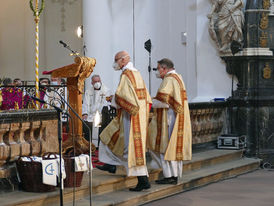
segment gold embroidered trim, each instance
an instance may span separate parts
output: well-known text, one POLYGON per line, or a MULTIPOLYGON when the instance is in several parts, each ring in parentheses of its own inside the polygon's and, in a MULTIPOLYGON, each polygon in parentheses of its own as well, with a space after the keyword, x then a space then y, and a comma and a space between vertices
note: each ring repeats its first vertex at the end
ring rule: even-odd
POLYGON ((136 87, 136 81, 132 71, 131 71, 127 69, 125 70, 124 70, 122 74, 126 75, 128 77, 132 84, 135 89, 136 87))
POLYGON ((182 105, 178 102, 171 96, 168 94, 163 93, 159 92, 158 92, 155 98, 160 101, 166 103, 170 105, 172 109, 174 109, 176 113, 183 113, 184 111, 184 109, 182 105))
POLYGON ((133 135, 135 151, 136 163, 137 166, 145 165, 144 164, 143 150, 142 143, 141 132, 140 123, 139 114, 138 114, 134 116, 130 116, 132 117, 133 129, 133 135))
POLYGON ((162 133, 162 119, 163 109, 159 108, 156 110, 157 114, 157 133, 155 146, 155 150, 156 152, 160 152, 161 137, 162 133))
POLYGON ((184 128, 184 114, 177 114, 179 115, 178 132, 177 140, 176 151, 176 159, 177 161, 182 160, 183 160, 183 144, 184 134, 183 136, 184 128))
MULTIPOLYGON (((116 144, 119 137, 120 129, 116 131, 111 138, 110 142, 108 144, 108 148, 109 146, 110 150, 112 150, 116 144)), ((115 117, 119 120, 117 121, 120 122, 121 114, 121 109, 118 109, 117 112, 117 116, 115 117)))
POLYGON ((110 142, 108 144, 109 149, 112 150, 113 150, 113 149, 116 144, 119 137, 120 130, 117 130, 113 135, 111 138, 110 142))
POLYGON ((186 90, 182 89, 184 88, 181 80, 178 76, 179 75, 173 74, 169 74, 168 77, 172 77, 176 79, 180 86, 181 94, 182 101, 183 100, 187 100, 186 90))
MULTIPOLYGON (((184 113, 182 112, 178 113, 179 116, 178 129, 177 143, 176 148, 176 161, 183 160, 183 149, 184 127, 184 113)), ((180 91, 182 103, 183 105, 179 105, 183 108, 179 108, 182 109, 184 111, 184 101, 188 100, 187 99, 186 91, 183 89, 183 85, 181 79, 175 74, 169 74, 168 76, 175 78, 180 86, 180 91)))
POLYGON ((183 86, 182 82, 179 77, 175 74, 170 74, 166 76, 168 77, 172 77, 176 79, 179 84, 180 88, 180 92, 182 103, 182 105, 178 102, 171 96, 168 94, 163 93, 159 92, 157 94, 156 99, 158 99, 158 100, 168 104, 174 109, 176 113, 183 113, 184 111, 184 107, 183 105, 185 100, 186 102, 187 98, 186 92, 183 88, 183 86))
POLYGON ((137 106, 135 106, 119 96, 120 95, 115 94, 115 99, 116 103, 130 114, 132 115, 136 115, 138 113, 139 109, 139 107, 137 106))
POLYGON ((123 74, 127 76, 132 84, 137 96, 139 100, 146 99, 146 89, 144 88, 137 88, 136 82, 133 72, 127 69, 125 70, 124 70, 123 74))
POLYGON ((146 89, 142 88, 144 89, 135 89, 138 99, 141 100, 146 99, 146 89))

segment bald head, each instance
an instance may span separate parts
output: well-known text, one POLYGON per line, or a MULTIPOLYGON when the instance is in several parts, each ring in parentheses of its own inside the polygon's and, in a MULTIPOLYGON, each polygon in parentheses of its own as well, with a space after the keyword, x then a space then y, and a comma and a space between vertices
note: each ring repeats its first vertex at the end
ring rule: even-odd
POLYGON ((123 51, 118 51, 120 52, 116 53, 114 60, 114 62, 115 62, 119 65, 120 69, 127 65, 130 61, 130 57, 128 53, 129 52, 123 51))
POLYGON ((121 58, 125 57, 124 58, 128 57, 130 60, 130 57, 127 51, 120 51, 116 53, 115 58, 116 59, 121 58))

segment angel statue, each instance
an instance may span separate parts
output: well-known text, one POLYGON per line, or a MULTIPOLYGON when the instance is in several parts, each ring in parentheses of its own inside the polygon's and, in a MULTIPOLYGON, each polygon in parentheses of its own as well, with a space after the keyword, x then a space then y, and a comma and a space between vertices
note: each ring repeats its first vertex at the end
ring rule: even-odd
POLYGON ((209 32, 211 37, 216 44, 218 48, 221 55, 231 54, 230 45, 233 40, 240 42, 243 40, 243 35, 242 28, 244 24, 244 17, 242 9, 244 6, 243 0, 211 0, 213 5, 210 14, 207 15, 210 21, 209 24, 209 32))

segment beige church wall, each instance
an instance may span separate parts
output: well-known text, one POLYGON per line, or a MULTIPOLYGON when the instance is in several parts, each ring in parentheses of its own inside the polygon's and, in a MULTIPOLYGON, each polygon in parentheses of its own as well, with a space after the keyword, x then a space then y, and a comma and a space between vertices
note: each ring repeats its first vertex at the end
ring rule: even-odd
POLYGON ((74 62, 74 57, 69 55, 71 52, 65 48, 58 42, 61 40, 71 47, 72 50, 77 51, 82 55, 82 39, 79 39, 76 34, 76 30, 78 26, 82 25, 82 0, 71 0, 67 1, 61 0, 62 1, 52 0, 46 0, 45 3, 44 24, 45 32, 45 45, 44 50, 46 55, 45 60, 46 63, 41 70, 49 70, 70 64, 74 62))
POLYGON ((186 88, 189 101, 190 100, 197 96, 197 83, 196 60, 196 25, 197 20, 196 15, 196 0, 189 0, 179 1, 181 0, 174 1, 170 0, 170 22, 171 26, 170 31, 170 48, 170 55, 174 62, 176 71, 182 75, 186 88), (184 33, 186 34, 186 38, 183 37, 184 33))
POLYGON ((197 0, 197 50, 197 67, 198 89, 198 93, 197 97, 192 100, 197 102, 204 101, 210 101, 215 98, 226 98, 230 96, 231 92, 231 76, 227 74, 225 65, 219 56, 218 52, 214 43, 211 39, 208 32, 208 20, 207 15, 211 9, 211 2, 207 0, 197 0))
MULTIPOLYGON (((189 94, 194 94, 195 90, 193 86, 195 81, 195 76, 191 76, 191 72, 189 72, 187 65, 194 63, 193 59, 189 58, 188 52, 191 52, 191 45, 194 45, 195 38, 188 37, 188 44, 182 44, 182 40, 181 36, 183 32, 192 32, 187 23, 188 20, 195 23, 195 19, 188 19, 188 15, 193 11, 189 10, 190 1, 174 0, 170 1, 160 0, 147 2, 145 0, 141 2, 136 1, 136 44, 136 65, 141 71, 148 86, 148 53, 144 48, 144 42, 149 39, 151 39, 152 45, 152 50, 151 54, 152 60, 152 67, 157 68, 157 61, 163 58, 168 58, 173 61, 177 72, 183 76, 189 94), (188 75, 192 80, 192 85, 187 84, 188 75)), ((161 82, 161 79, 156 79, 154 70, 151 73, 151 93, 154 97, 161 82)))
MULTIPOLYGON (((96 65, 93 73, 91 76, 95 74, 99 74, 103 83, 114 92, 117 85, 113 80, 119 78, 118 74, 113 72, 112 66, 113 58, 113 21, 114 15, 112 11, 112 0, 99 1, 97 0, 83 0, 83 25, 84 29, 83 44, 85 44, 87 49, 86 52, 86 56, 96 58, 96 65)), ((86 89, 89 89, 91 86, 90 76, 86 81, 86 89)))
MULTIPOLYGON (((24 80, 35 80, 35 26, 33 14, 29 7, 29 0, 10 0, 1 3, 0 12, 0 30, 0 77, 20 78, 24 80)), ((39 30, 39 77, 43 77, 42 72, 50 69, 69 64, 73 62, 73 57, 69 56, 69 52, 58 43, 60 39, 68 43, 73 50, 81 51, 82 47, 82 39, 78 39, 76 35, 76 30, 77 26, 82 24, 82 0, 71 0, 72 4, 67 1, 63 4, 54 0, 45 0, 45 9, 40 17, 39 30), (61 19, 63 14, 64 20, 61 19), (64 25, 65 30, 62 29, 64 25), (62 25, 62 21, 65 23, 62 25), (64 11, 63 13, 59 11, 64 11)))
MULTIPOLYGON (((34 49, 35 49, 34 19, 27 0, 17 1, 19 0, 10 0, 8 1, 1 2, 0 13, 0 56, 0 77, 7 77, 14 78, 18 77, 22 79, 29 80, 34 79, 34 72, 35 68, 34 65, 35 53, 34 49)), ((43 33, 40 37, 40 46, 43 47, 43 33)), ((44 52, 40 51, 40 56, 44 56, 44 52)), ((44 63, 43 57, 40 61, 41 64, 45 64, 44 63)), ((41 23, 43 24, 43 19, 41 19, 41 23)), ((42 33, 43 32, 43 28, 41 28, 42 33)))

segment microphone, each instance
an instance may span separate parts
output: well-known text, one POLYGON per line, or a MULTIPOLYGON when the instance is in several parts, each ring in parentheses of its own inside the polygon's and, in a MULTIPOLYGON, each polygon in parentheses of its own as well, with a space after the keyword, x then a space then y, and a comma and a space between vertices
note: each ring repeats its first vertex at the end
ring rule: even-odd
POLYGON ((152 46, 150 38, 149 40, 148 40, 144 43, 144 47, 150 54, 151 52, 151 48, 152 46))
POLYGON ((63 45, 65 47, 67 47, 67 44, 61 40, 58 42, 63 45))
POLYGON ((77 51, 73 51, 70 47, 70 46, 66 44, 66 43, 61 40, 58 42, 61 44, 67 49, 73 53, 69 55, 72 56, 79 56, 79 53, 77 51))

